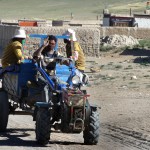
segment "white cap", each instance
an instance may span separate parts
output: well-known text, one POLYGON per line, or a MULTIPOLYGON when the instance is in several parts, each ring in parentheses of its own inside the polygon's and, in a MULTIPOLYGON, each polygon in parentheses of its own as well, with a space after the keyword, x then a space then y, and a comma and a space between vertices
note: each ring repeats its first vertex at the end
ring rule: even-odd
POLYGON ((75 36, 75 31, 72 29, 67 29, 67 31, 62 35, 70 36, 69 40, 77 41, 76 34, 75 36))
POLYGON ((16 28, 15 33, 13 37, 14 38, 24 38, 25 39, 26 38, 26 34, 24 29, 17 29, 16 28))

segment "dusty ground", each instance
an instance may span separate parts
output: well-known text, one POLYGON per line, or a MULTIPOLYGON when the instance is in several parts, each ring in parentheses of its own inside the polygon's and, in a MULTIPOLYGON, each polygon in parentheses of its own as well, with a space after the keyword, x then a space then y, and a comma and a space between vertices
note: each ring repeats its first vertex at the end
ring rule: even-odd
POLYGON ((8 132, 4 134, 0 133, 0 143, 1 149, 9 149, 13 150, 28 149, 52 149, 57 150, 61 149, 68 150, 73 150, 77 149, 86 150, 133 150, 150 150, 150 108, 149 110, 150 104, 150 82, 149 84, 150 76, 150 64, 148 63, 150 54, 148 50, 142 50, 135 51, 131 50, 117 53, 102 53, 102 56, 99 58, 87 58, 87 68, 86 72, 90 75, 90 83, 87 88, 88 92, 91 96, 90 103, 97 104, 99 108, 100 116, 101 125, 100 130, 100 137, 98 145, 94 146, 88 146, 83 144, 82 134, 78 135, 65 134, 53 132, 51 136, 50 143, 45 147, 41 147, 35 143, 35 134, 34 130, 35 126, 31 116, 10 116, 9 121, 8 128, 8 132), (93 66, 99 71, 93 74, 90 69, 93 66))

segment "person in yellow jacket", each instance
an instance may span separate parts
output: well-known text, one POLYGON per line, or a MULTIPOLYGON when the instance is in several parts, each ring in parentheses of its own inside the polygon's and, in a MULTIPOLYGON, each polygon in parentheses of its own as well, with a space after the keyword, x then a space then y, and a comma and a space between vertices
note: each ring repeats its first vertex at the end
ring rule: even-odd
POLYGON ((76 38, 75 31, 71 29, 68 29, 63 35, 69 36, 71 38, 67 39, 64 39, 64 43, 66 43, 66 53, 68 58, 71 58, 75 60, 75 65, 77 69, 83 73, 84 73, 85 67, 85 58, 84 53, 79 43, 76 38))
POLYGON ((20 64, 21 62, 24 58, 22 52, 22 45, 23 41, 26 37, 26 35, 25 30, 21 29, 17 29, 16 28, 15 33, 10 42, 4 50, 3 53, 1 62, 2 64, 2 68, 5 68, 11 65, 16 64, 20 64))

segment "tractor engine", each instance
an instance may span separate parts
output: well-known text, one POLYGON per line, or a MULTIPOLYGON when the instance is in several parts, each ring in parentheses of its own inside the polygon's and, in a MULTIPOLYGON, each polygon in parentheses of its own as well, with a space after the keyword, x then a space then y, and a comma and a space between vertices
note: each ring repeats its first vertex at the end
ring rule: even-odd
POLYGON ((70 132, 79 133, 83 131, 84 127, 85 111, 85 98, 84 93, 79 90, 73 89, 63 89, 63 101, 64 103, 62 116, 63 128, 62 127, 63 132, 70 132))

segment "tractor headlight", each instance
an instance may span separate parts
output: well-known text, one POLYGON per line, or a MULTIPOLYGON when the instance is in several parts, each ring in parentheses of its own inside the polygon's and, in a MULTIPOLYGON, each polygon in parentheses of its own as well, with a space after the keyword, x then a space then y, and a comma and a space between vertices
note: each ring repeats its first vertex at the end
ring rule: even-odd
POLYGON ((80 77, 76 75, 72 77, 72 82, 75 86, 76 85, 80 83, 80 77))

